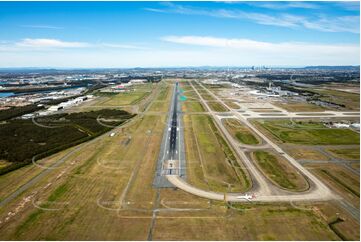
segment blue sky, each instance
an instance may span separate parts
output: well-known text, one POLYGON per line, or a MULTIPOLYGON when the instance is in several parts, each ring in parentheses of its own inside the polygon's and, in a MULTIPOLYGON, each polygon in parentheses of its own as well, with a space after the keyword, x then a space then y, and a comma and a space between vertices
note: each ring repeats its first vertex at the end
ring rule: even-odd
POLYGON ((221 66, 246 66, 257 65, 280 66, 333 65, 359 65, 360 6, 358 2, 295 2, 290 2, 50 2, 0 2, 0 67, 143 67, 216 65, 221 66))

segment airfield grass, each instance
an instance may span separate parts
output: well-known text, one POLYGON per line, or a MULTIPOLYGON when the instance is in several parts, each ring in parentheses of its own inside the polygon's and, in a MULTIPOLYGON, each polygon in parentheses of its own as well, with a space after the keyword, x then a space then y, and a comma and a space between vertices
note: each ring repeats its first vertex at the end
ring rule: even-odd
MULTIPOLYGON (((0 200, 2 200, 8 196, 30 180, 32 178, 40 173, 45 169, 41 167, 50 167, 54 163, 63 157, 68 153, 74 149, 82 145, 83 144, 64 150, 48 157, 41 160, 35 162, 40 166, 33 165, 32 163, 13 171, 0 176, 0 200)), ((58 167, 65 167, 69 165, 69 161, 65 161, 64 163, 58 167)), ((75 156, 73 155, 68 157, 71 158, 75 156)))
POLYGON ((312 211, 300 210, 292 207, 288 204, 282 204, 278 205, 264 205, 248 206, 242 211, 238 211, 230 209, 223 209, 219 208, 216 213, 210 211, 198 212, 173 212, 173 216, 169 211, 167 214, 160 213, 156 220, 153 235, 153 240, 212 240, 216 241, 221 240, 338 240, 340 239, 329 227, 326 221, 312 211))
POLYGON ((340 149, 334 148, 330 148, 326 150, 328 151, 334 156, 338 158, 349 160, 360 160, 360 149, 358 148, 346 148, 340 149))
MULTIPOLYGON (((88 146, 82 148, 67 159, 62 167, 53 171, 28 191, 7 206, 0 208, 0 220, 16 208, 23 198, 36 190, 35 203, 44 208, 57 210, 44 210, 35 208, 30 202, 8 222, 0 226, 0 239, 5 240, 146 240, 152 219, 152 209, 156 202, 156 191, 152 185, 164 124, 165 116, 156 116, 146 115, 142 118, 138 117, 133 124, 117 132, 114 137, 105 136, 88 146), (50 183, 49 187, 43 188, 50 183)), ((337 240, 341 239, 329 227, 323 217, 312 211, 299 210, 287 205, 267 205, 251 204, 238 206, 247 208, 243 211, 228 209, 221 202, 210 202, 177 189, 165 189, 160 191, 160 208, 203 209, 188 211, 157 211, 152 240, 272 240, 337 240)), ((219 134, 210 117, 203 115, 185 115, 185 141, 187 161, 187 179, 198 175, 202 177, 203 173, 199 157, 188 163, 188 157, 198 157, 196 142, 201 142, 199 146, 206 158, 214 156, 223 157, 223 160, 214 158, 204 162, 207 171, 212 167, 221 165, 222 169, 213 173, 217 178, 230 175, 234 180, 232 169, 238 165, 234 162, 228 171, 226 158, 234 156, 229 147, 224 145, 225 141, 220 141, 219 134), (216 153, 206 154, 210 146, 215 146, 216 153)), ((0 182, 7 181, 10 186, 17 186, 15 180, 21 177, 30 177, 39 172, 28 166, 14 171, 17 176, 8 176, 0 182)), ((347 228, 347 233, 355 233, 348 220, 338 224, 340 230, 347 228)), ((65 155, 60 153, 41 161, 46 166, 65 155)), ((225 191, 226 187, 222 184, 218 185, 225 191)), ((206 183, 200 179, 199 184, 206 183)), ((207 183, 204 188, 210 188, 207 183)), ((211 188, 215 187, 211 182, 211 188)))
POLYGON ((351 204, 357 208, 359 208, 360 198, 360 178, 356 175, 340 165, 328 163, 329 164, 309 164, 304 165, 309 169, 322 179, 326 184, 334 190, 338 192, 344 199, 348 200, 351 204))
POLYGON ((357 162, 353 162, 350 164, 354 169, 359 170, 360 170, 360 161, 355 161, 357 162))
POLYGON ((231 88, 231 85, 227 84, 203 84, 204 87, 208 89, 220 89, 231 88))
POLYGON ((192 91, 193 89, 188 81, 183 81, 185 82, 180 82, 180 86, 183 91, 192 91))
POLYGON ((281 102, 274 102, 275 105, 286 110, 290 112, 320 112, 326 110, 322 107, 317 105, 304 102, 289 102, 285 103, 281 102))
POLYGON ((312 122, 302 121, 292 122, 289 120, 272 120, 270 121, 256 121, 255 124, 259 127, 270 134, 280 142, 284 143, 288 143, 310 145, 344 145, 359 144, 359 134, 353 131, 348 129, 344 129, 328 128, 323 126, 322 123, 316 122, 312 122))
POLYGON ((148 111, 159 112, 167 112, 169 108, 169 102, 161 101, 156 101, 154 102, 153 102, 148 110, 148 111))
POLYGON ((205 199, 186 192, 179 189, 176 189, 170 188, 168 189, 160 189, 160 204, 159 204, 161 208, 172 209, 207 209, 211 210, 211 200, 205 199))
POLYGON ((227 112, 229 111, 224 105, 219 102, 207 102, 207 103, 212 110, 216 112, 227 112))
POLYGON ((204 100, 209 101, 213 101, 216 99, 206 91, 205 90, 203 91, 199 91, 200 94, 204 100))
POLYGON ((312 91, 321 94, 320 100, 326 101, 346 106, 343 108, 350 110, 360 110, 360 94, 356 93, 344 92, 344 91, 325 89, 312 89, 312 91))
POLYGON ((299 160, 309 160, 322 161, 326 161, 330 160, 328 157, 319 151, 317 150, 307 148, 296 146, 298 145, 290 145, 285 149, 289 155, 291 155, 294 159, 299 160))
POLYGON ((306 190, 309 186, 305 179, 302 175, 298 174, 297 170, 288 163, 288 161, 270 152, 264 151, 254 151, 251 155, 253 159, 264 174, 274 183, 282 188, 290 190, 299 191, 306 190))
POLYGON ((166 101, 170 98, 172 91, 171 85, 163 84, 164 85, 160 87, 160 91, 156 99, 158 101, 166 101))
POLYGON ((134 104, 145 97, 150 92, 140 91, 136 91, 134 92, 130 92, 120 93, 115 96, 110 98, 110 100, 108 100, 102 103, 102 105, 109 106, 114 106, 129 105, 134 104))
POLYGON ((188 98, 186 99, 189 101, 195 101, 200 99, 198 95, 194 90, 189 90, 191 91, 187 91, 183 92, 183 95, 188 98))
POLYGON ((182 111, 185 112, 205 112, 205 110, 202 104, 198 101, 184 101, 186 102, 182 102, 182 111))
POLYGON ((250 109, 254 112, 259 113, 281 113, 281 111, 279 110, 273 109, 269 108, 271 109, 250 109))
POLYGON ((29 204, 17 218, 6 224, 0 230, 0 239, 53 240, 144 240, 147 235, 147 229, 150 223, 151 213, 146 211, 139 214, 121 210, 117 211, 123 205, 127 209, 133 208, 138 209, 151 209, 155 196, 155 191, 152 187, 152 182, 154 175, 155 166, 164 127, 164 123, 159 121, 159 116, 146 116, 124 130, 122 134, 117 134, 113 137, 107 137, 81 150, 76 157, 71 159, 76 164, 54 172, 48 177, 46 182, 52 182, 50 187, 39 191, 35 200, 44 208, 61 210, 48 211, 36 208, 29 204), (59 178, 54 174, 65 171, 63 176, 59 178))
POLYGON ((225 104, 229 107, 233 109, 239 109, 240 107, 238 104, 232 101, 225 101, 225 104))
POLYGON ((260 143, 260 142, 255 136, 248 128, 241 124, 241 122, 236 119, 228 118, 227 119, 223 119, 222 121, 228 131, 232 135, 234 139, 238 140, 241 143, 249 145, 256 145, 260 143))
POLYGON ((127 92, 120 93, 113 95, 108 96, 106 99, 93 104, 95 106, 116 106, 133 105, 139 102, 151 93, 152 89, 152 84, 144 84, 140 85, 136 85, 130 88, 134 89, 133 88, 136 90, 127 92))
POLYGON ((358 241, 360 238, 360 225, 348 212, 337 205, 337 202, 328 202, 316 204, 314 210, 321 216, 322 216, 329 225, 330 229, 332 229, 342 240, 351 241, 358 241))
POLYGON ((232 151, 218 131, 210 117, 206 115, 184 115, 185 139, 185 146, 187 165, 187 178, 189 183, 202 189, 221 192, 232 191, 244 191, 248 189, 250 185, 247 174, 245 172, 238 163, 232 151))

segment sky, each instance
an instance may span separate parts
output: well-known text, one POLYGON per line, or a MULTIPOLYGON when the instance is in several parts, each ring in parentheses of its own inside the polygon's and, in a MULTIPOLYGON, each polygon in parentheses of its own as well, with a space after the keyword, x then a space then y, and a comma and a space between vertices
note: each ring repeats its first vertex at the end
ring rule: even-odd
POLYGON ((235 2, 218 2, 0 2, 0 67, 47 67, 70 68, 108 68, 149 67, 211 66, 286 66, 335 65, 360 65, 360 6, 358 1, 350 2, 235 2))

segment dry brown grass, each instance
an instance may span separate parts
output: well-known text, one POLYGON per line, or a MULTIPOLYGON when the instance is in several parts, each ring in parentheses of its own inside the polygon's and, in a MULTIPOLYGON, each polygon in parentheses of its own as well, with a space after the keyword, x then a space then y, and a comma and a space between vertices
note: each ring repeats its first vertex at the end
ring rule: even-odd
POLYGON ((155 225, 155 230, 153 236, 153 240, 338 240, 339 238, 328 228, 327 223, 311 211, 298 210, 286 205, 266 205, 264 206, 252 206, 243 212, 238 212, 233 210, 215 209, 211 212, 207 212, 169 213, 161 213, 162 217, 157 219, 155 225))
POLYGON ((306 166, 310 171, 315 173, 318 176, 333 190, 339 193, 342 197, 350 202, 355 207, 359 208, 360 198, 360 177, 356 175, 340 165, 328 163, 329 164, 307 164, 306 166))
POLYGON ((295 159, 300 160, 307 160, 324 161, 328 161, 329 159, 329 158, 320 152, 316 150, 312 149, 304 148, 303 147, 301 148, 297 146, 288 146, 285 151, 295 159))
POLYGON ((305 103, 287 103, 275 102, 274 105, 278 106, 288 111, 293 112, 315 112, 324 111, 325 109, 319 106, 313 104, 305 103))

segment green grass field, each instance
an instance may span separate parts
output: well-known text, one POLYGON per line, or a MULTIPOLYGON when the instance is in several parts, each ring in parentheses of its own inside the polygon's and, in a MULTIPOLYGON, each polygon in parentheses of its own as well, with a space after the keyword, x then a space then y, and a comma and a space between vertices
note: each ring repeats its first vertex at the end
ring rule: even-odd
MULTIPOLYGON (((93 105, 96 106, 121 106, 132 105, 136 104, 146 97, 150 94, 153 88, 153 84, 149 84, 135 85, 131 87, 129 92, 115 93, 96 93, 96 95, 100 95, 102 97, 98 102, 94 102, 93 105)), ((166 87, 161 87, 162 89, 158 98, 166 98, 169 91, 166 87)))
POLYGON ((158 95, 157 99, 155 100, 162 101, 166 101, 169 96, 170 96, 171 90, 170 86, 162 86, 159 94, 158 95))
POLYGON ((225 106, 218 102, 207 102, 207 103, 212 110, 216 112, 225 112, 229 111, 225 106))
MULTIPOLYGON (((156 240, 167 240, 171 241, 180 239, 185 240, 213 240, 217 241, 228 240, 233 241, 280 240, 338 240, 340 239, 317 214, 309 210, 305 210, 297 209, 289 205, 240 205, 244 211, 237 211, 230 209, 224 209, 223 213, 219 212, 216 214, 213 213, 214 209, 205 212, 179 213, 179 217, 168 218, 165 216, 156 220, 154 238, 156 240)), ((235 208, 238 205, 234 204, 235 208)))
POLYGON ((200 102, 196 101, 184 101, 186 102, 182 102, 182 111, 185 112, 205 112, 205 110, 203 106, 200 102))
POLYGON ((187 160, 187 177, 190 183, 198 187, 208 190, 225 192, 229 189, 228 185, 231 185, 231 191, 244 191, 249 187, 250 183, 247 176, 244 171, 237 162, 232 150, 231 149, 220 134, 210 117, 205 115, 184 115, 185 137, 185 144, 187 160))
POLYGON ((312 91, 314 91, 322 95, 323 96, 319 98, 322 100, 346 106, 345 107, 345 109, 358 110, 360 109, 360 94, 347 92, 337 90, 321 89, 315 89, 317 90, 312 89, 312 91))
POLYGON ((360 160, 360 149, 358 148, 333 149, 329 148, 331 149, 327 149, 327 151, 331 152, 331 154, 339 158, 344 159, 356 160, 360 160))
POLYGON ((229 106, 230 108, 235 109, 239 109, 240 107, 238 104, 232 101, 225 101, 225 104, 229 106))
POLYGON ((150 107, 148 111, 159 112, 167 112, 169 107, 169 103, 164 101, 156 101, 158 102, 153 102, 150 107))
MULTIPOLYGON (((147 235, 147 231, 151 218, 151 212, 136 213, 124 207, 125 211, 119 210, 123 199, 128 207, 139 209, 151 209, 155 196, 155 191, 152 186, 153 177, 164 125, 165 117, 147 115, 126 129, 126 133, 118 133, 113 137, 106 136, 91 145, 84 147, 66 161, 67 165, 54 170, 36 185, 37 194, 34 201, 41 209, 34 207, 31 203, 20 209, 16 218, 0 227, 0 239, 33 240, 60 240, 64 239, 71 240, 144 240, 147 235), (42 188, 47 184, 51 185, 46 189, 42 188), (131 179, 134 171, 135 177, 131 179)), ((16 202, 0 210, 0 220, 7 216, 8 211, 12 211, 19 206, 16 202)), ((35 190, 28 190, 21 198, 28 196, 35 190)), ((17 179, 14 177, 7 176, 7 179, 17 179)))
POLYGON ((342 145, 359 144, 359 134, 351 130, 347 129, 337 129, 324 127, 321 123, 315 122, 310 123, 306 122, 298 122, 294 123, 288 120, 278 120, 274 121, 257 121, 256 125, 263 127, 267 131, 273 135, 276 139, 284 143, 289 143, 309 145, 342 145))
POLYGON ((273 154, 269 152, 263 151, 256 151, 252 153, 253 158, 261 169, 263 173, 265 173, 268 178, 281 187, 286 189, 300 191, 304 190, 308 188, 308 184, 306 180, 302 176, 297 173, 296 169, 291 166, 287 161, 280 157, 278 157, 273 154))
POLYGON ((207 100, 205 101, 211 101, 216 99, 206 91, 201 91, 199 92, 203 99, 207 100))
POLYGON ((313 112, 324 111, 325 109, 319 106, 313 104, 305 103, 307 102, 301 103, 287 103, 275 102, 274 104, 279 107, 291 112, 313 112))
POLYGON ((255 145, 260 143, 260 142, 248 128, 241 124, 238 120, 234 119, 223 119, 223 122, 226 128, 236 140, 237 140, 241 143, 251 145, 255 145))

